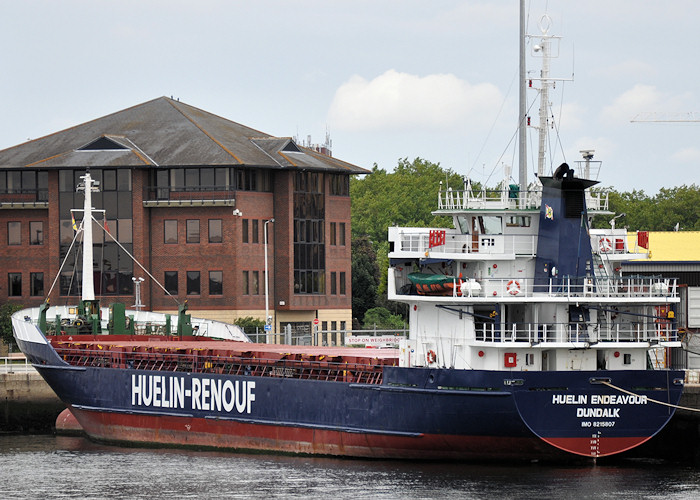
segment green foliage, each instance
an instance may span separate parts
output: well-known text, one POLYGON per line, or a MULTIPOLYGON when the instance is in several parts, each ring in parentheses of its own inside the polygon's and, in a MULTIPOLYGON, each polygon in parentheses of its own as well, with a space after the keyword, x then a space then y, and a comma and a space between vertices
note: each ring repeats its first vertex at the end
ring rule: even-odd
POLYGON ((239 318, 234 321, 234 324, 244 329, 244 331, 248 331, 252 330, 254 331, 256 327, 261 329, 265 327, 265 322, 260 319, 256 319, 250 316, 247 317, 239 318))
MULTIPOLYGON (((377 276, 381 276, 377 290, 378 298, 374 305, 386 303, 386 290, 389 247, 387 237, 387 231, 389 226, 428 227, 451 227, 451 218, 442 216, 435 216, 431 213, 438 208, 438 196, 441 181, 443 190, 449 187, 462 189, 463 183, 462 177, 448 169, 443 169, 439 164, 416 158, 412 162, 405 158, 400 160, 393 172, 388 172, 375 164, 370 175, 359 178, 351 178, 350 187, 352 202, 352 230, 353 240, 365 237, 370 241, 376 254, 377 276)), ((353 305, 355 297, 361 290, 353 286, 353 305)), ((361 318, 360 311, 353 310, 353 316, 361 318)), ((368 306, 366 300, 362 300, 363 308, 368 306)), ((403 309, 392 304, 392 309, 403 309)))
MULTIPOLYGON (((626 214, 615 221, 618 227, 626 226, 630 230, 673 231, 677 223, 680 230, 700 230, 700 188, 694 184, 689 186, 684 185, 673 188, 661 188, 655 196, 650 197, 642 191, 623 192, 611 191, 609 197, 609 209, 617 214, 626 214)), ((601 228, 610 228, 609 221, 613 216, 597 217, 592 227, 601 228)))
POLYGON ((366 236, 358 238, 352 240, 352 305, 353 317, 358 318, 363 318, 366 311, 376 305, 377 297, 377 291, 380 273, 377 263, 377 257, 372 244, 366 236))
POLYGON ((13 334, 11 319, 12 314, 24 308, 22 305, 8 302, 1 305, 0 308, 0 339, 9 345, 17 346, 16 345, 13 334))
POLYGON ((376 245, 387 240, 387 228, 393 225, 427 227, 449 227, 451 221, 447 218, 433 216, 431 212, 437 209, 438 193, 441 181, 444 189, 448 186, 458 186, 461 190, 462 178, 450 170, 444 170, 439 165, 416 157, 411 163, 406 159, 400 160, 393 172, 388 173, 375 164, 370 175, 351 179, 350 187, 352 200, 352 232, 354 237, 366 236, 376 245))
POLYGON ((363 328, 366 329, 371 329, 375 328, 383 330, 398 329, 402 329, 406 326, 404 320, 401 316, 393 314, 385 308, 381 307, 375 307, 367 311, 364 317, 363 328))

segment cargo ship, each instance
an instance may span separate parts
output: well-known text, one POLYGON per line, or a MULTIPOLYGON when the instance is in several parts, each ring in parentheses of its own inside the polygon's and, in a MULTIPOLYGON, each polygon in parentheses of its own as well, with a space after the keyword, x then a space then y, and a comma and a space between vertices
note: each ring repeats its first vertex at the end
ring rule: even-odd
MULTIPOLYGON (((170 446, 366 458, 468 460, 599 458, 621 453, 649 440, 671 420, 682 393, 684 372, 674 367, 676 349, 681 347, 673 313, 680 300, 675 280, 620 274, 620 262, 647 257, 645 233, 616 228, 605 193, 590 176, 591 152, 586 154, 581 175, 564 163, 550 176, 541 175, 532 183, 509 184, 509 172, 498 190, 476 188, 468 178, 459 186, 440 186, 435 214, 452 220, 452 228, 389 227, 388 299, 408 304, 410 333, 394 348, 378 349, 264 344, 191 335, 191 329, 137 330, 123 306, 111 305, 106 319, 94 297, 83 298, 77 317, 68 325, 50 319, 48 303, 43 305, 35 318, 20 311, 11 317, 16 340, 23 352, 68 407, 89 437, 102 442, 150 446, 170 446), (594 215, 611 217, 610 229, 591 229, 594 215)), ((183 309, 177 324, 190 324, 183 309)), ((83 217, 90 217, 87 201, 83 217)))

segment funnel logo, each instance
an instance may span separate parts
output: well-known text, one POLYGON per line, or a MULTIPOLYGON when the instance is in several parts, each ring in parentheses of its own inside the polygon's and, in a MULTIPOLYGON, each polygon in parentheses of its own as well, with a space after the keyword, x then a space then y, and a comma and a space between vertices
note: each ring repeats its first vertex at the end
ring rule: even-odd
POLYGON ((551 206, 547 205, 545 205, 545 218, 550 220, 554 220, 553 208, 551 206))

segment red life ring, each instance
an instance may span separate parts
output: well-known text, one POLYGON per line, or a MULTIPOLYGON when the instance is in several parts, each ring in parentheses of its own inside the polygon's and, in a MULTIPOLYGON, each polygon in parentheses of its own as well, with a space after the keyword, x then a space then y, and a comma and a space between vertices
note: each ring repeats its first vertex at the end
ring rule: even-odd
POLYGON ((435 351, 431 350, 430 349, 427 353, 427 360, 429 364, 435 363, 436 359, 436 355, 435 351))
POLYGON ((610 239, 606 237, 604 237, 599 240, 599 247, 601 252, 606 253, 610 252, 612 249, 612 243, 610 239))
POLYGON ((514 280, 510 280, 507 285, 507 289, 508 293, 512 295, 516 295, 520 293, 520 283, 514 280))

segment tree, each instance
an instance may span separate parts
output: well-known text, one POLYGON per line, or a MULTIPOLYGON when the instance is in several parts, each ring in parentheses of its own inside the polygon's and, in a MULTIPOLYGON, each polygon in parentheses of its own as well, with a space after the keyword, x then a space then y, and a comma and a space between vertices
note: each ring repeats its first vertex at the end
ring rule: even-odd
MULTIPOLYGON (((431 214, 437 207, 438 193, 442 184, 442 189, 453 188, 462 189, 463 185, 462 177, 448 169, 444 169, 437 164, 419 158, 409 161, 405 158, 400 160, 394 171, 389 173, 375 164, 370 175, 359 178, 351 178, 350 186, 352 202, 352 230, 353 240, 366 237, 371 243, 376 255, 379 280, 375 305, 385 305, 395 311, 404 313, 405 309, 401 304, 388 304, 386 298, 388 259, 389 246, 387 236, 387 228, 393 225, 423 227, 451 227, 451 218, 431 214)), ((365 291, 353 286, 353 304, 356 296, 365 291)), ((359 312, 353 310, 353 315, 361 320, 359 312)), ((365 304, 365 297, 357 302, 365 304)))
POLYGON ((248 317, 239 318, 234 321, 234 325, 238 326, 242 328, 247 332, 254 332, 256 328, 262 329, 265 325, 264 321, 260 319, 256 319, 250 316, 246 316, 248 317))
POLYGON ((385 308, 381 307, 375 307, 367 311, 364 318, 363 329, 372 329, 374 328, 390 330, 405 329, 405 322, 403 317, 393 314, 385 308))
POLYGON ((1 305, 0 308, 0 338, 6 343, 11 346, 16 346, 11 321, 12 314, 24 308, 22 305, 8 302, 1 305))
MULTIPOLYGON (((654 197, 647 196, 644 191, 618 192, 612 189, 609 194, 609 209, 617 214, 626 214, 617 220, 617 227, 625 226, 630 230, 672 231, 678 225, 679 229, 690 230, 700 230, 700 188, 694 184, 689 186, 685 185, 673 188, 661 188, 654 197)), ((609 228, 609 221, 613 216, 598 216, 594 221, 593 228, 609 228)))
POLYGON ((377 298, 377 289, 380 275, 377 263, 377 257, 371 243, 367 237, 363 236, 352 240, 352 305, 353 317, 361 321, 364 317, 367 310, 376 306, 377 298))
POLYGON ((450 186, 462 189, 462 178, 450 170, 441 169, 440 165, 416 157, 411 163, 406 159, 400 160, 393 172, 388 173, 375 164, 370 175, 360 178, 351 178, 352 216, 352 227, 353 237, 367 236, 375 245, 387 240, 387 228, 391 225, 433 227, 449 227, 451 222, 448 218, 433 215, 432 211, 437 210, 437 197, 441 181, 444 189, 450 186))

